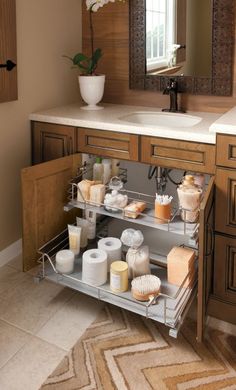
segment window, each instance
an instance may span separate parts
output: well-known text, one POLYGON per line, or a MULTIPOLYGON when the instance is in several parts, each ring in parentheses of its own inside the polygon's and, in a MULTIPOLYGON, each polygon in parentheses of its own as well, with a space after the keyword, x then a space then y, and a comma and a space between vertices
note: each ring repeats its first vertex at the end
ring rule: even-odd
POLYGON ((146 48, 147 70, 148 71, 158 68, 164 67, 168 66, 168 59, 171 48, 175 41, 175 0, 146 0, 146 48))

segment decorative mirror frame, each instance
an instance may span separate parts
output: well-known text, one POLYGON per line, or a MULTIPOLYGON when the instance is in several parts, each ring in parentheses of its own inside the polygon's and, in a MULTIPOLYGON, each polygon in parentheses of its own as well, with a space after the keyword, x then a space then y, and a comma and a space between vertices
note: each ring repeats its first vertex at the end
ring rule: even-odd
POLYGON ((146 32, 145 0, 129 0, 130 14, 130 74, 129 78, 130 82, 130 88, 133 89, 155 91, 163 91, 169 79, 174 77, 178 82, 179 88, 181 92, 186 92, 191 94, 208 95, 228 96, 232 95, 233 64, 234 44, 234 28, 235 0, 212 0, 212 78, 203 77, 181 76, 166 76, 148 75, 146 72, 146 32))

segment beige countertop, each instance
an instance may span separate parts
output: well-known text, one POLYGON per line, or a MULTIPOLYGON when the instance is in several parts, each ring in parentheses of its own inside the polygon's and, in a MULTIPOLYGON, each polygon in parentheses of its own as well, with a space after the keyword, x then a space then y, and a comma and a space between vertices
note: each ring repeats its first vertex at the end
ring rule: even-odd
MULTIPOLYGON (((30 120, 64 125, 109 131, 121 132, 173 139, 215 144, 216 140, 216 136, 215 131, 209 131, 210 126, 220 118, 221 114, 201 112, 189 112, 186 114, 201 117, 201 121, 196 125, 189 127, 179 127, 157 126, 131 123, 122 119, 123 116, 134 113, 147 112, 161 112, 161 108, 157 109, 148 107, 110 104, 103 104, 104 109, 93 111, 81 110, 79 102, 71 105, 54 108, 48 110, 44 110, 40 112, 32 113, 29 118, 30 120)), ((175 126, 178 126, 177 122, 175 126)))
POLYGON ((233 135, 236 135, 236 107, 233 107, 233 108, 224 114, 219 117, 210 127, 210 132, 213 133, 221 133, 233 135))

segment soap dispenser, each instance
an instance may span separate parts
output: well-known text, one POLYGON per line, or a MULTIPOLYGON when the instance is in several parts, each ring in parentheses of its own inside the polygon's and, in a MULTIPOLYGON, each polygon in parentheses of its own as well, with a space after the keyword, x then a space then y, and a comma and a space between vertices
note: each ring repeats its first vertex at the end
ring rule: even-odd
POLYGON ((181 209, 181 217, 184 222, 192 223, 197 222, 199 215, 199 208, 202 194, 202 190, 199 186, 194 183, 194 177, 191 175, 184 175, 182 182, 177 188, 178 197, 179 201, 179 205, 181 209))

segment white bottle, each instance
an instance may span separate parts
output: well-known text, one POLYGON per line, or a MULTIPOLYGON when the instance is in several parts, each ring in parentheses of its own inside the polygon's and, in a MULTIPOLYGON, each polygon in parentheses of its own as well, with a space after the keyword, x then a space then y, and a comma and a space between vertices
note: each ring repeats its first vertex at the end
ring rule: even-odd
POLYGON ((107 184, 110 180, 111 178, 111 168, 112 166, 111 159, 102 159, 102 163, 104 171, 103 178, 103 184, 107 184))
POLYGON ((103 182, 104 170, 104 166, 101 162, 102 159, 99 157, 97 157, 96 160, 95 164, 93 166, 93 180, 96 181, 101 181, 101 183, 103 182))
POLYGON ((96 213, 92 211, 88 210, 85 210, 85 217, 88 222, 89 222, 87 234, 87 238, 93 240, 91 239, 95 239, 96 235, 96 213))
POLYGON ((120 164, 120 160, 116 159, 112 159, 112 170, 111 174, 112 178, 114 176, 119 176, 119 170, 120 164))

